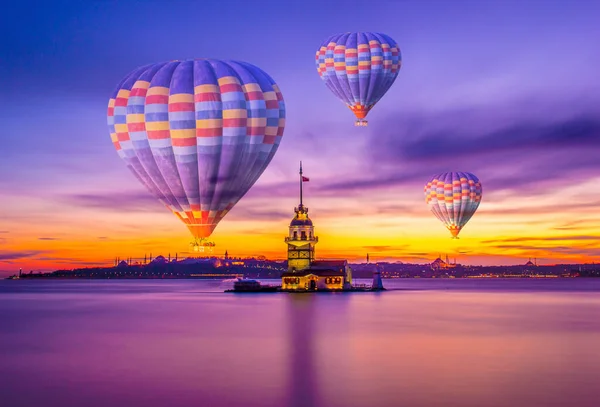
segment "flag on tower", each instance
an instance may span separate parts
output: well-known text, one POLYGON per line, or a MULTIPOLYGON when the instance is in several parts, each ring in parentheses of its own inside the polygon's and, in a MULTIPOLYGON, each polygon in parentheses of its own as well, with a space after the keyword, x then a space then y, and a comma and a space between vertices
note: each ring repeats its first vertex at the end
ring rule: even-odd
POLYGON ((302 176, 302 181, 304 182, 308 182, 309 180, 309 178, 307 177, 302 176))

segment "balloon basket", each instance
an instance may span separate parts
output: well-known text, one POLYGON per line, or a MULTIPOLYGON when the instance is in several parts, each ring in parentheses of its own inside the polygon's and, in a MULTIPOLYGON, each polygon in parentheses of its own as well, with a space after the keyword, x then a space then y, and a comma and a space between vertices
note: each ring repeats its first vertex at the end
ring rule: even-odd
POLYGON ((368 124, 369 123, 365 120, 358 120, 355 122, 355 126, 358 127, 366 127, 368 124))
POLYGON ((214 242, 210 242, 201 240, 200 241, 196 241, 191 243, 192 251, 196 253, 203 253, 212 254, 214 250, 215 244, 214 242))

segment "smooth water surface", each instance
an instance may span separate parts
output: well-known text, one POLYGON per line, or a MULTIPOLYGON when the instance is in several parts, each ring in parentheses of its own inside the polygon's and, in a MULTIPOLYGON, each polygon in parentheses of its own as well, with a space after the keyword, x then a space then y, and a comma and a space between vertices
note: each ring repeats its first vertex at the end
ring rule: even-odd
POLYGON ((0 281, 0 404, 4 407, 30 406, 143 407, 174 406, 267 407, 506 406, 600 406, 600 279, 520 280, 399 280, 383 280, 386 287, 404 289, 377 293, 313 294, 226 294, 220 281, 178 280, 0 281))

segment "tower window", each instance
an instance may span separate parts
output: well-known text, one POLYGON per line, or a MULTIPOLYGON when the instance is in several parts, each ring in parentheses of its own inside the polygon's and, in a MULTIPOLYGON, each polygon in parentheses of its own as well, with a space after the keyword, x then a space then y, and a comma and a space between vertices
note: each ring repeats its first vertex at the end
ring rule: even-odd
POLYGON ((293 238, 296 239, 297 239, 297 231, 294 231, 293 234, 293 238))
POLYGON ((306 232, 305 231, 301 231, 301 240, 305 240, 307 239, 306 234, 306 232))

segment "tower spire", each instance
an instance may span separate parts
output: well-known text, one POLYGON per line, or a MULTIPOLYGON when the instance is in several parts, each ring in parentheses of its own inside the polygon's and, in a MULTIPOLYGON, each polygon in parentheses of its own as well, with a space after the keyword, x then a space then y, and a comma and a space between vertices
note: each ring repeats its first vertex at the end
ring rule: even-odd
POLYGON ((302 168, 302 161, 300 161, 300 168, 299 172, 300 178, 300 207, 304 206, 303 205, 303 182, 302 173, 303 175, 302 168))

